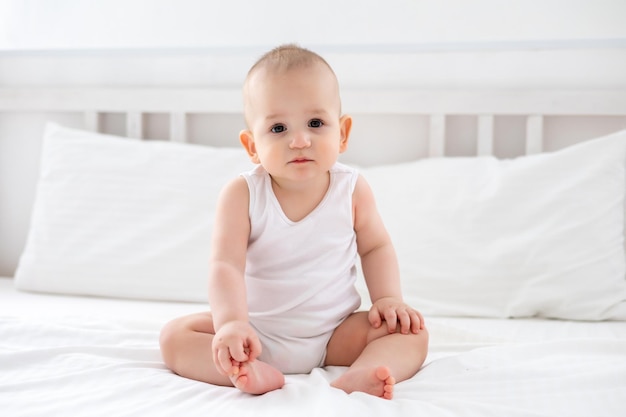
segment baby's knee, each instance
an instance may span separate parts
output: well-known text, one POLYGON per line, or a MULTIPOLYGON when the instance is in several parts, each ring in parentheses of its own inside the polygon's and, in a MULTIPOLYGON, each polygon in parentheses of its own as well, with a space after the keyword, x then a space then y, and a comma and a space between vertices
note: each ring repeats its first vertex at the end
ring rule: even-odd
POLYGON ((421 350, 426 350, 428 346, 429 340, 429 333, 425 326, 422 330, 421 328, 418 333, 411 332, 405 335, 409 338, 410 342, 407 343, 413 343, 415 347, 421 350))
POLYGON ((169 346, 172 342, 174 340, 175 336, 179 331, 178 319, 174 319, 176 320, 172 320, 165 324, 161 330, 159 340, 161 346, 169 346))
POLYGON ((214 327, 211 313, 198 313, 177 318, 169 322, 162 328, 159 339, 160 346, 163 359, 168 368, 172 369, 176 369, 176 361, 185 356, 184 352, 197 341, 196 335, 209 334, 214 334, 214 327))
POLYGON ((419 333, 415 334, 414 336, 415 336, 414 340, 417 345, 417 347, 421 350, 425 352, 428 350, 429 340, 429 333, 426 327, 422 328, 424 329, 420 329, 419 333))
POLYGON ((399 335, 403 337, 403 342, 414 347, 416 349, 423 352, 428 351, 429 335, 427 328, 420 329, 418 333, 411 332, 407 334, 402 334, 399 323, 394 333, 390 333, 387 326, 383 323, 383 325, 376 329, 371 326, 367 338, 367 344, 368 344, 377 339, 393 335, 399 335))
POLYGON ((160 333, 159 341, 162 357, 167 367, 171 369, 174 363, 176 349, 176 345, 182 331, 182 326, 179 318, 167 323, 162 329, 160 333))

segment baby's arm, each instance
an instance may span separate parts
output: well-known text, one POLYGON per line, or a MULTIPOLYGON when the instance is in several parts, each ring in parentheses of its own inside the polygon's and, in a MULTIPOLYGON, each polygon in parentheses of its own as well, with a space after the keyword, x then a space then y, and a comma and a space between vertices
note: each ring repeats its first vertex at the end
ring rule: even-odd
POLYGON ((261 345, 257 336, 249 323, 244 275, 247 247, 250 228, 248 211, 249 195, 245 179, 238 177, 226 186, 220 194, 217 205, 212 238, 209 271, 209 301, 212 312, 216 334, 213 340, 213 356, 217 369, 225 375, 231 375, 238 372, 239 363, 255 360, 261 352, 261 345))
POLYGON ((424 320, 420 313, 404 303, 401 291, 399 267, 394 247, 380 215, 376 207, 374 196, 371 189, 363 177, 359 176, 353 195, 354 217, 354 227, 357 237, 357 244, 365 279, 373 306, 370 310, 369 319, 371 324, 376 328, 381 327, 383 319, 387 324, 390 333, 395 332, 399 323, 401 332, 406 333, 410 332, 417 333, 424 327, 424 320))

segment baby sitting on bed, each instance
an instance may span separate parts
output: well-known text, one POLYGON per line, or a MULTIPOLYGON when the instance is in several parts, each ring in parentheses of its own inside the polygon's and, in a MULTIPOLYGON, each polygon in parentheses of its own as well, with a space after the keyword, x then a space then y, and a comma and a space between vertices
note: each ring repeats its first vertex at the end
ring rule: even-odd
POLYGON ((247 393, 261 394, 283 387, 286 373, 309 373, 316 366, 349 366, 348 370, 330 384, 348 393, 360 391, 391 400, 395 383, 412 377, 420 368, 427 354, 428 334, 421 314, 403 302, 395 251, 376 207, 372 191, 364 179, 353 169, 337 162, 338 155, 347 149, 352 120, 349 115, 342 115, 338 83, 334 72, 322 57, 299 46, 285 45, 268 52, 250 69, 243 88, 246 129, 240 133, 240 141, 257 167, 228 183, 220 194, 214 226, 210 258, 209 297, 211 311, 178 318, 167 324, 161 334, 161 348, 165 364, 178 375, 218 385, 233 386, 247 393), (361 300, 355 288, 357 252, 360 257, 366 282, 373 305, 369 312, 356 312, 361 300))

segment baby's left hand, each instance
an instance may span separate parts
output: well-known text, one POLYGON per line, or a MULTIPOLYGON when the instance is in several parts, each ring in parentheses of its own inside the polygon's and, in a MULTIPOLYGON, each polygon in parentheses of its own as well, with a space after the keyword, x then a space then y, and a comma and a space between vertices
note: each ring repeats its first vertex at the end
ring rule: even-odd
POLYGON ((378 328, 382 326, 382 321, 386 322, 389 333, 395 333, 398 329, 403 334, 408 334, 410 332, 417 334, 420 330, 424 328, 424 322, 423 315, 403 302, 392 297, 386 297, 380 299, 375 302, 369 312, 368 318, 371 324, 374 328, 378 328))

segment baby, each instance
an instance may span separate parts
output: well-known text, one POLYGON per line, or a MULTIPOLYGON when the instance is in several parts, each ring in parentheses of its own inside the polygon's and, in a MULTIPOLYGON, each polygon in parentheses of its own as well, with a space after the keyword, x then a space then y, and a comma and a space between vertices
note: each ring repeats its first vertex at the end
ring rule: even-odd
POLYGON ((234 386, 247 393, 262 394, 284 386, 284 374, 309 372, 317 366, 348 366, 347 371, 330 384, 349 393, 358 391, 389 399, 393 397, 394 383, 414 376, 425 360, 428 346, 428 334, 421 314, 403 302, 397 260, 392 243, 379 214, 369 184, 353 169, 337 162, 339 155, 347 149, 352 123, 351 116, 342 115, 338 82, 332 69, 322 57, 306 49, 293 45, 283 45, 267 53, 250 69, 243 88, 246 129, 240 133, 240 141, 257 168, 232 180, 222 191, 218 201, 210 254, 209 299, 211 311, 178 318, 167 324, 161 334, 161 348, 165 364, 179 375, 217 385, 234 386), (357 254, 360 259, 372 306, 369 312, 359 311, 360 298, 355 288, 357 254))

